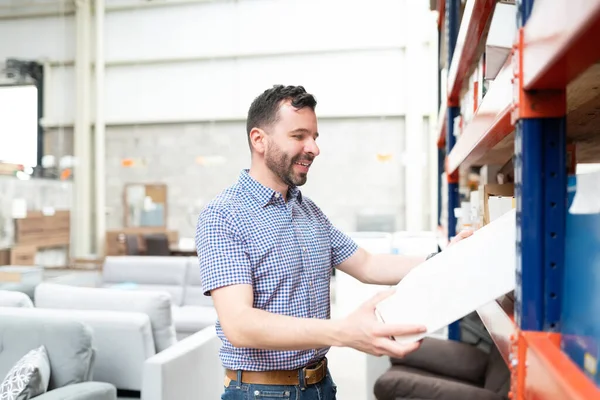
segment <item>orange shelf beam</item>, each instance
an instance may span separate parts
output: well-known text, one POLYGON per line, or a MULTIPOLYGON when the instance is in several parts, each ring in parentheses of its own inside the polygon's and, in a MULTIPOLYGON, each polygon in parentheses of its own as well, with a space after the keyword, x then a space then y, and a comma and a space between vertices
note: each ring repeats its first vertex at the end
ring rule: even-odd
POLYGON ((440 108, 438 115, 437 128, 438 133, 437 146, 440 150, 445 147, 446 139, 446 122, 447 102, 443 101, 440 108))
POLYGON ((438 16, 437 22, 438 26, 438 29, 441 30, 444 28, 445 14, 445 0, 438 0, 437 6, 438 16))
POLYGON ((447 83, 448 91, 448 99, 454 104, 458 104, 460 92, 469 72, 477 61, 477 56, 480 55, 479 46, 489 20, 492 17, 497 0, 469 0, 465 7, 454 53, 451 64, 448 71, 448 78, 447 83))
POLYGON ((516 333, 516 327, 514 321, 514 302, 505 297, 500 300, 491 302, 476 310, 478 314, 489 333, 499 351, 506 363, 510 366, 510 358, 512 339, 516 333))
POLYGON ((524 398, 528 400, 583 400, 600 399, 600 390, 581 370, 556 344, 559 335, 541 332, 521 332, 527 350, 524 394, 524 398))
POLYGON ((600 0, 554 0, 550 1, 537 1, 534 6, 531 15, 524 28, 523 81, 524 90, 541 89, 564 89, 566 85, 589 67, 600 59, 600 47, 597 42, 600 35, 600 0))
POLYGON ((448 156, 447 172, 451 173, 457 170, 460 164, 471 165, 482 157, 488 151, 492 149, 515 129, 511 121, 511 108, 513 92, 512 79, 513 74, 511 63, 509 59, 494 81, 474 116, 458 139, 456 144, 448 156))

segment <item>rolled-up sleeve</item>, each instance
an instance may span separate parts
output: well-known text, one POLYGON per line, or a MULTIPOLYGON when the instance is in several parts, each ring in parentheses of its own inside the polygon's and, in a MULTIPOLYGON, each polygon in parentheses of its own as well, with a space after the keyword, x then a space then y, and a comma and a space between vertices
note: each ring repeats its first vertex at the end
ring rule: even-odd
POLYGON ((339 230, 328 221, 329 225, 329 229, 331 241, 332 253, 332 264, 334 267, 337 266, 353 255, 357 251, 358 247, 357 244, 347 235, 339 230))
POLYGON ((200 267, 200 273, 203 290, 207 296, 212 290, 227 286, 239 284, 252 284, 252 273, 251 266, 246 248, 246 245, 227 210, 214 207, 208 207, 199 216, 195 239, 200 267))

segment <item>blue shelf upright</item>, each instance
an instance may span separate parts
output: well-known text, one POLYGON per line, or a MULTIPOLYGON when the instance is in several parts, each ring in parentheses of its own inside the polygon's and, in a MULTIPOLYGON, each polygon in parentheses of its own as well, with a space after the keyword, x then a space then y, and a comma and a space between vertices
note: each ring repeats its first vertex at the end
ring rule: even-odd
MULTIPOLYGON (((460 0, 448 0, 446 8, 446 20, 447 60, 447 66, 451 65, 456 45, 460 23, 459 18, 460 4, 460 0)), ((456 219, 454 213, 454 209, 460 206, 458 187, 458 171, 452 174, 447 174, 448 184, 448 203, 447 213, 448 217, 447 230, 449 242, 456 234, 456 219)), ((456 142, 456 138, 454 130, 454 120, 460 113, 460 109, 457 102, 448 99, 448 103, 446 124, 446 155, 449 154, 456 142)), ((449 339, 459 341, 461 337, 459 322, 454 322, 449 327, 448 335, 449 339)))
MULTIPOLYGON (((545 91, 528 92, 522 88, 522 82, 518 82, 519 88, 514 157, 517 218, 517 285, 515 293, 515 317, 517 326, 526 331, 541 331, 558 332, 560 328, 564 259, 567 183, 566 160, 566 96, 564 87, 545 91)), ((521 0, 519 4, 519 25, 524 26, 534 5, 532 0, 521 0)), ((521 60, 523 38, 521 33, 517 50, 518 60, 521 60)), ((520 70, 516 78, 520 79, 520 70)))

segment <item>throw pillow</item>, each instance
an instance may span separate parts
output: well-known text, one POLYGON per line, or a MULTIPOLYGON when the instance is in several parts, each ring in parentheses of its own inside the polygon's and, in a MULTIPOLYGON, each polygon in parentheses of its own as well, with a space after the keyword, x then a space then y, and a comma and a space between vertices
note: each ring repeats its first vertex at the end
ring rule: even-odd
POLYGON ((45 393, 47 391, 50 375, 50 366, 48 356, 45 347, 42 345, 26 354, 12 367, 0 385, 0 400, 27 400, 45 393))

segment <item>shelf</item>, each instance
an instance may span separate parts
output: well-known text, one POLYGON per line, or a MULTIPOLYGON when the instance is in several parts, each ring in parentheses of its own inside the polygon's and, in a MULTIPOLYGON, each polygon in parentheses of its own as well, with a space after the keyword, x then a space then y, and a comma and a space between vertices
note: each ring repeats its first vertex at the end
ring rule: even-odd
POLYGON ((550 1, 536 1, 531 14, 524 29, 523 87, 527 90, 536 89, 559 89, 563 88, 591 65, 600 60, 600 47, 597 42, 600 35, 600 1, 596 0, 554 0, 550 1))
POLYGON ((556 343, 557 336, 542 332, 523 332, 522 337, 527 348, 526 362, 527 370, 525 377, 525 399, 546 400, 583 400, 600 399, 600 389, 582 372, 578 366, 569 359, 567 355, 562 352, 556 343))
POLYGON ((462 164, 466 165, 481 164, 504 164, 510 157, 513 152, 512 141, 506 140, 503 146, 499 146, 514 130, 510 116, 510 108, 512 100, 512 67, 509 60, 492 83, 487 93, 472 119, 459 137, 456 144, 448 157, 448 172, 453 172, 462 164))
MULTIPOLYGON (((491 86, 475 115, 459 137, 456 144, 448 157, 448 172, 453 172, 461 165, 466 166, 492 164, 502 165, 509 161, 514 152, 514 127, 511 122, 510 115, 510 110, 512 99, 512 70, 509 62, 505 66, 491 86)), ((577 162, 582 163, 600 162, 600 135, 598 135, 598 121, 600 117, 600 64, 594 64, 567 86, 567 136, 569 142, 577 143, 577 162)))
POLYGON ((510 296, 503 296, 502 298, 487 304, 477 309, 477 313, 485 326, 499 351, 506 363, 510 366, 511 338, 516 334, 516 329, 514 321, 514 302, 510 296))
POLYGON ((482 45, 480 46, 482 38, 486 35, 496 4, 497 0, 469 0, 465 7, 453 57, 448 72, 448 79, 447 83, 448 91, 448 98, 457 104, 465 81, 471 74, 475 66, 483 51, 482 45))

